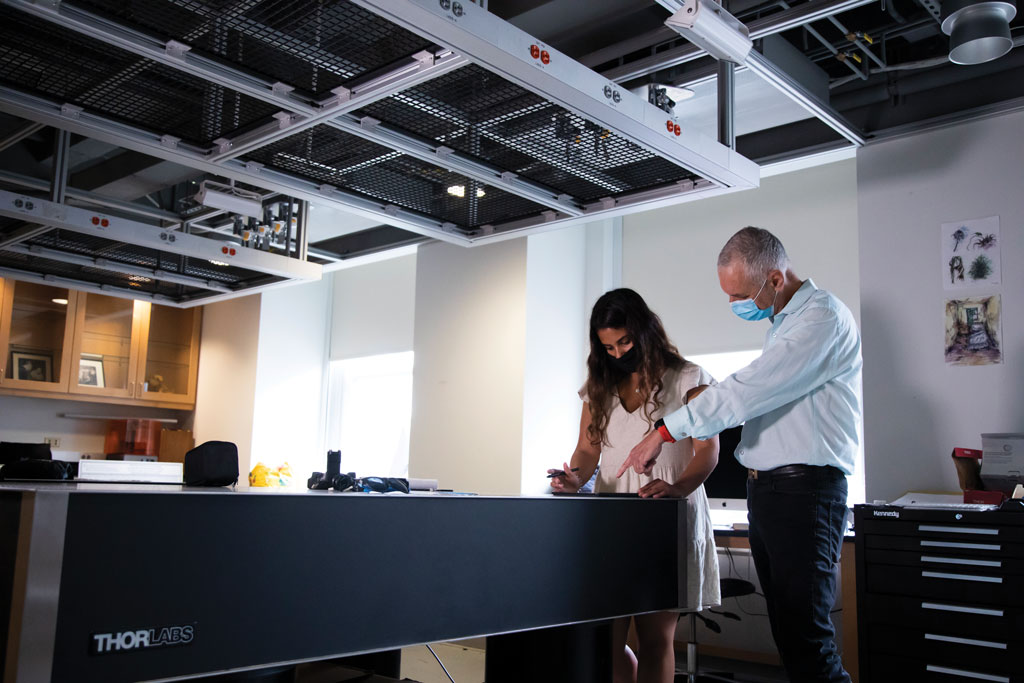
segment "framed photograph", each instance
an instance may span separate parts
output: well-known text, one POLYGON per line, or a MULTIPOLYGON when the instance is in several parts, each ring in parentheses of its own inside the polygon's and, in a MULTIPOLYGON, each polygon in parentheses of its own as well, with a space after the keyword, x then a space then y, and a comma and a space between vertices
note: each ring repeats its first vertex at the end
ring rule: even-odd
POLYGON ((12 351, 12 362, 14 369, 14 379, 44 382, 52 382, 52 359, 49 355, 12 351))
POLYGON ((79 386, 87 386, 101 388, 105 387, 103 364, 102 358, 90 358, 83 354, 79 361, 78 382, 79 386))

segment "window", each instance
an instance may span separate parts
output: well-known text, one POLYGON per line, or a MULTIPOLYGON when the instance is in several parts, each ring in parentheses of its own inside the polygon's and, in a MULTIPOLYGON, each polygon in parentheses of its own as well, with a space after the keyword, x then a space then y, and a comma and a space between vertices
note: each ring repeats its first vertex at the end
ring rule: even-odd
POLYGON ((686 359, 700 366, 710 373, 719 383, 726 377, 749 364, 761 355, 761 349, 744 351, 694 355, 686 355, 686 359))
POLYGON ((411 422, 413 351, 335 361, 331 361, 327 405, 327 443, 329 450, 341 450, 341 472, 354 472, 359 476, 407 477, 408 472, 409 450, 409 435, 411 422))

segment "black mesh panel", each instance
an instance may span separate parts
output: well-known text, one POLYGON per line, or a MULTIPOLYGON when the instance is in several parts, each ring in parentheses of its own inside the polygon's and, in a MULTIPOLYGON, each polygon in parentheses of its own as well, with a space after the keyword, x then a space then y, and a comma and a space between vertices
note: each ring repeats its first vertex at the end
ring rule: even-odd
POLYGON ((38 256, 21 254, 0 250, 0 268, 11 268, 39 275, 50 275, 84 281, 97 285, 110 285, 126 290, 137 291, 141 294, 156 294, 163 295, 175 300, 191 294, 207 294, 208 290, 169 283, 143 277, 113 272, 54 260, 38 256))
POLYGON ((696 177, 685 169, 482 68, 471 65, 365 106, 357 115, 367 115, 410 134, 456 150, 583 201, 626 194, 696 177))
POLYGON ((330 127, 322 125, 252 152, 248 157, 269 167, 377 200, 409 209, 465 229, 536 215, 547 208, 529 200, 471 180, 463 176, 330 127))
POLYGON ((0 82, 62 104, 69 103, 110 118, 161 134, 170 134, 190 143, 208 146, 218 137, 230 137, 265 120, 280 109, 194 77, 12 9, 0 6, 0 82))
POLYGON ((256 74, 270 81, 279 81, 308 92, 324 96, 331 89, 432 46, 429 41, 396 26, 345 0, 311 0, 307 2, 288 0, 76 0, 70 4, 115 18, 120 22, 166 39, 173 39, 191 46, 195 51, 256 74))

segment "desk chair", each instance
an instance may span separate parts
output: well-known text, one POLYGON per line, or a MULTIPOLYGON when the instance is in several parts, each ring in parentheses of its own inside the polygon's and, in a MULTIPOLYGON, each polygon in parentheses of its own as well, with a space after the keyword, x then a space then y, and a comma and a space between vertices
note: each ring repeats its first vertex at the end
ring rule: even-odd
MULTIPOLYGON (((721 633, 721 628, 716 621, 697 612, 688 613, 690 632, 687 647, 687 672, 684 679, 680 678, 685 674, 677 674, 677 681, 684 680, 688 683, 703 683, 713 681, 727 681, 735 683, 736 679, 730 675, 723 675, 711 673, 699 673, 699 666, 697 650, 697 620, 699 619, 711 630, 716 633, 721 633)), ((733 578, 725 578, 720 580, 720 587, 722 599, 753 594, 756 590, 754 585, 749 581, 733 578)), ((713 614, 717 614, 729 619, 740 620, 739 616, 732 612, 724 611, 708 610, 713 614)))

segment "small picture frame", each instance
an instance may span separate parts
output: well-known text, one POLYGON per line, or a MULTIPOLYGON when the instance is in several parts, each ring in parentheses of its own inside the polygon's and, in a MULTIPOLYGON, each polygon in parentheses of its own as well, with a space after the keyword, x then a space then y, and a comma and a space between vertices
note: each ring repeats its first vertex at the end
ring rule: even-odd
POLYGON ((13 379, 43 382, 52 382, 52 359, 49 355, 33 353, 17 352, 12 351, 13 379))
POLYGON ((79 360, 78 381, 78 385, 92 387, 101 388, 105 388, 105 381, 102 357, 98 358, 87 357, 85 353, 79 360))

